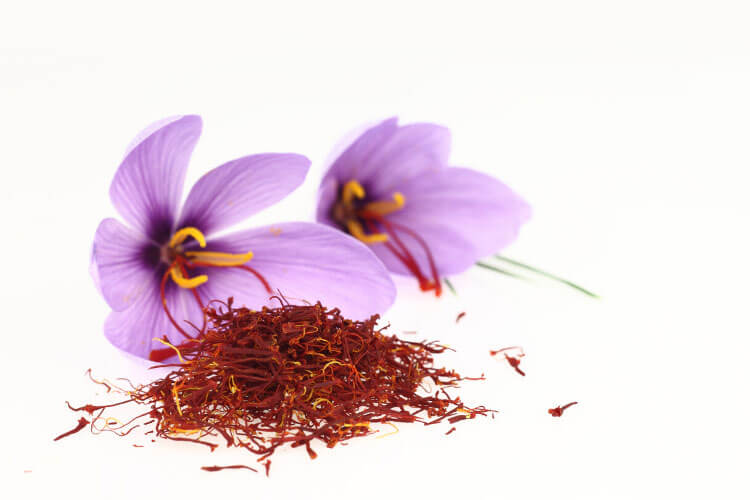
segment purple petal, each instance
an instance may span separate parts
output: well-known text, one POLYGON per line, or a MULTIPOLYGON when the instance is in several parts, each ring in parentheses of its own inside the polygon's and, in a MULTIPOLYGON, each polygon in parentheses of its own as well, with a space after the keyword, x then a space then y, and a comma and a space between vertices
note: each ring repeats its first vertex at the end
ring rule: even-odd
POLYGON ((418 123, 400 127, 392 136, 389 141, 381 146, 370 158, 366 168, 361 170, 362 182, 368 192, 368 196, 373 199, 389 198, 399 186, 408 180, 446 167, 449 159, 451 144, 451 138, 449 129, 434 124, 418 123))
MULTIPOLYGON (((247 264, 265 277, 276 295, 276 289, 292 302, 320 302, 328 307, 339 307, 348 318, 361 319, 386 310, 394 301, 396 292, 395 287, 384 266, 365 245, 338 231, 319 224, 298 222, 274 225, 235 233, 209 243, 209 249, 237 253, 254 251, 254 258, 247 264)), ((205 293, 213 298, 224 300, 233 295, 237 304, 252 307, 269 304, 269 295, 259 281, 245 270, 236 268, 214 268, 204 272, 209 275, 205 293)))
POLYGON ((182 118, 182 115, 176 115, 158 120, 150 124, 136 135, 126 149, 124 157, 127 157, 128 154, 145 139, 147 138, 155 132, 169 124, 182 118))
POLYGON ((142 139, 130 150, 118 169, 110 188, 110 196, 113 203, 124 219, 135 228, 159 243, 169 237, 182 193, 186 170, 193 149, 200 135, 202 125, 200 117, 191 115, 169 121, 159 129, 149 127, 150 135, 142 139))
POLYGON ((392 118, 366 131, 334 162, 321 183, 321 190, 325 189, 325 193, 321 193, 318 206, 318 221, 330 223, 326 218, 336 197, 339 187, 350 180, 356 180, 363 185, 370 199, 390 198, 399 185, 419 175, 444 168, 447 164, 450 152, 450 133, 447 128, 432 124, 414 124, 398 127, 396 118, 392 118))
POLYGON ((352 143, 333 163, 326 174, 323 180, 332 177, 344 183, 354 178, 358 178, 357 174, 359 173, 361 168, 368 164, 370 158, 391 138, 398 128, 397 122, 398 118, 394 117, 380 123, 364 132, 356 139, 352 143))
MULTIPOLYGON (((170 343, 177 346, 186 338, 176 330, 169 320, 162 305, 159 287, 161 277, 154 276, 147 283, 144 292, 133 306, 124 311, 110 313, 105 323, 104 330, 105 335, 112 344, 125 351, 148 360, 150 352, 155 349, 163 349, 165 345, 153 339, 166 335, 170 343)), ((188 334, 195 336, 197 332, 186 321, 190 321, 199 328, 202 326, 203 316, 197 302, 189 290, 179 288, 173 282, 168 282, 165 295, 170 312, 178 323, 188 334)))
POLYGON ((96 232, 92 253, 92 266, 90 271, 98 288, 111 308, 116 311, 122 311, 128 309, 143 295, 148 284, 155 274, 155 268, 148 265, 145 259, 145 250, 154 245, 138 232, 125 226, 115 219, 109 218, 101 222, 96 232))
POLYGON ((324 179, 320 186, 318 194, 318 201, 316 211, 316 220, 320 223, 335 227, 339 227, 332 219, 330 215, 333 204, 335 203, 338 195, 339 188, 339 184, 337 180, 331 177, 324 179))
POLYGON ((260 154, 236 159, 212 170, 199 179, 192 189, 185 203, 178 227, 193 226, 198 228, 206 235, 230 226, 276 203, 293 191, 303 182, 309 168, 310 162, 306 157, 295 154, 260 154))
POLYGON ((435 252, 440 246, 447 245, 447 235, 441 238, 435 230, 440 227, 448 228, 475 248, 475 260, 501 250, 516 238, 522 225, 530 218, 531 210, 527 203, 503 183, 488 175, 466 168, 448 168, 421 177, 398 187, 406 201, 403 209, 388 216, 388 220, 407 226, 420 233, 428 234, 430 238, 440 238, 431 245, 435 252))

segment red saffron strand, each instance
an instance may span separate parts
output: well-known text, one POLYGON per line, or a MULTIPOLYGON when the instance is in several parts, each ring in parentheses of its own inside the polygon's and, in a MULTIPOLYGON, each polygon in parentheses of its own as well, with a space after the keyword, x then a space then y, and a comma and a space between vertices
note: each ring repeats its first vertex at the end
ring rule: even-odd
MULTIPOLYGON (((374 232, 378 231, 373 222, 377 221, 396 245, 396 247, 389 241, 384 244, 387 249, 402 262, 407 269, 414 275, 418 282, 422 291, 436 290, 436 295, 440 296, 440 283, 435 272, 433 281, 428 280, 421 270, 415 258, 408 248, 399 237, 391 224, 386 221, 383 217, 365 212, 362 216, 370 231, 374 232)), ((433 267, 432 256, 425 244, 423 246, 433 267)))
POLYGON ((53 439, 53 441, 57 441, 61 439, 69 436, 79 432, 85 428, 90 422, 85 418, 81 417, 78 422, 76 426, 72 429, 68 431, 61 434, 53 439))
POLYGON ((212 472, 216 472, 229 469, 246 469, 257 473, 258 471, 255 469, 246 465, 235 465, 221 466, 216 465, 212 466, 202 466, 201 469, 205 471, 212 472))
POLYGON ((525 356, 525 354, 522 348, 518 346, 513 346, 509 347, 503 348, 496 350, 490 350, 490 355, 495 356, 501 353, 505 356, 504 357, 510 366, 518 373, 523 376, 526 375, 524 371, 520 369, 521 358, 525 356), (509 356, 506 352, 511 350, 516 350, 520 352, 515 356, 509 356))
POLYGON ((269 477, 270 472, 271 460, 269 459, 267 459, 263 464, 265 468, 265 472, 267 477, 269 477))
POLYGON ((456 319, 456 323, 458 323, 466 314, 466 312, 461 312, 457 315, 456 319))
POLYGON ((445 434, 445 435, 449 435, 455 431, 456 429, 456 427, 454 426, 450 428, 445 434))
POLYGON ((562 406, 558 406, 554 408, 548 409, 548 412, 551 416, 556 417, 560 417, 562 416, 564 411, 570 407, 574 405, 578 404, 578 402, 572 402, 562 406))

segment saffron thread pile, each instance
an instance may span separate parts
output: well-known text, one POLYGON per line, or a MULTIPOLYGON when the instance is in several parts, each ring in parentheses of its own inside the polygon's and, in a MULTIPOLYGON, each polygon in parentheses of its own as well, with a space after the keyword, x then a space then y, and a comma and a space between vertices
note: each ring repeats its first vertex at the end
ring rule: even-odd
POLYGON ((311 458, 317 457, 312 443, 318 440, 331 449, 338 443, 377 432, 371 425, 419 422, 430 426, 444 421, 451 425, 466 420, 495 413, 483 406, 469 407, 446 391, 464 380, 483 380, 483 376, 476 378, 463 377, 454 371, 434 366, 434 356, 449 349, 435 342, 411 342, 384 333, 385 328, 377 328, 378 315, 364 321, 355 321, 344 318, 338 309, 328 309, 321 305, 292 305, 279 298, 279 306, 258 311, 234 307, 232 301, 209 303, 204 311, 210 326, 202 337, 173 348, 181 363, 159 365, 175 368, 168 375, 149 384, 124 390, 125 400, 109 405, 87 405, 70 409, 92 413, 91 431, 108 430, 124 436, 140 425, 152 426, 154 435, 165 439, 198 443, 215 450, 217 438, 231 447, 240 447, 259 456, 258 461, 267 460, 281 446, 304 447, 311 458), (150 406, 149 410, 125 423, 102 415, 107 409, 129 403, 150 406))

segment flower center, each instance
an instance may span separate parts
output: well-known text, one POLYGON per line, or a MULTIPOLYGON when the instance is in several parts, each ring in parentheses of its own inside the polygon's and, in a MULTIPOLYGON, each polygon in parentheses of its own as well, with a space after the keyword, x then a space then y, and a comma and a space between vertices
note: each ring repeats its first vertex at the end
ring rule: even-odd
MULTIPOLYGON (((198 267, 233 267, 245 270, 252 274, 261 282, 268 293, 272 294, 272 289, 266 280, 258 271, 245 264, 253 258, 253 252, 247 252, 243 254, 234 254, 221 252, 186 249, 184 243, 189 237, 197 242, 200 248, 205 248, 207 243, 205 237, 201 231, 194 227, 184 227, 174 233, 170 241, 160 249, 160 260, 168 266, 162 277, 160 289, 162 304, 164 310, 173 326, 189 341, 194 341, 204 333, 206 328, 206 318, 204 313, 203 327, 199 328, 195 325, 189 324, 199 332, 197 337, 190 336, 178 323, 170 312, 166 297, 166 288, 169 278, 178 286, 191 291, 200 309, 204 310, 204 305, 196 288, 208 281, 208 276, 204 274, 191 277, 188 270, 198 267)), ((151 361, 161 361, 173 355, 169 348, 152 350, 150 357, 151 361)))
POLYGON ((391 199, 367 201, 366 190, 357 180, 350 180, 342 187, 337 201, 332 208, 331 217, 348 233, 366 244, 383 244, 417 279, 423 291, 435 290, 437 296, 441 295, 441 284, 431 251, 424 240, 415 232, 409 228, 385 219, 391 214, 404 208, 406 200, 402 193, 394 192, 391 199), (430 269, 431 279, 422 271, 415 257, 397 233, 405 234, 415 240, 425 253, 430 269))
POLYGON ((241 267, 253 258, 253 253, 249 252, 242 254, 233 254, 221 252, 203 251, 184 251, 183 244, 189 236, 197 241, 201 248, 206 248, 206 238, 196 227, 186 227, 175 232, 170 241, 161 251, 161 259, 168 264, 168 271, 173 281, 182 288, 192 289, 204 283, 209 279, 206 275, 199 275, 191 278, 187 276, 186 267, 241 267))

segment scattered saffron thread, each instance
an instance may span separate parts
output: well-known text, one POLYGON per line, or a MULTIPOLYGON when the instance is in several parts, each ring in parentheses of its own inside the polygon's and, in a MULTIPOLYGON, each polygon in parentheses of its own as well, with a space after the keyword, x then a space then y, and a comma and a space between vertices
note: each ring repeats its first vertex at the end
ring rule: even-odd
POLYGON ((445 434, 445 435, 449 435, 455 431, 456 429, 456 427, 454 426, 450 428, 445 434))
POLYGON ((522 348, 518 346, 511 346, 513 347, 508 347, 497 350, 490 350, 490 355, 495 356, 501 352, 504 356, 504 357, 510 366, 518 373, 523 376, 526 375, 524 371, 520 369, 519 364, 520 366, 521 359, 525 354, 522 348), (507 352, 512 350, 519 351, 515 356, 509 356, 507 352))
POLYGON ((212 466, 202 466, 201 469, 205 471, 212 472, 216 472, 229 469, 246 469, 257 473, 258 471, 255 469, 246 465, 235 465, 221 466, 216 465, 212 466))
POLYGON ((55 437, 53 441, 57 441, 61 439, 79 432, 87 426, 90 422, 86 418, 82 417, 79 420, 77 425, 72 429, 59 435, 59 436, 55 437))
POLYGON ((564 411, 570 407, 574 405, 578 404, 578 402, 572 402, 562 406, 558 406, 554 408, 548 409, 548 412, 551 416, 556 417, 560 417, 562 416, 564 411))
POLYGON ((461 312, 457 315, 456 319, 456 323, 458 323, 466 314, 466 312, 461 312))

